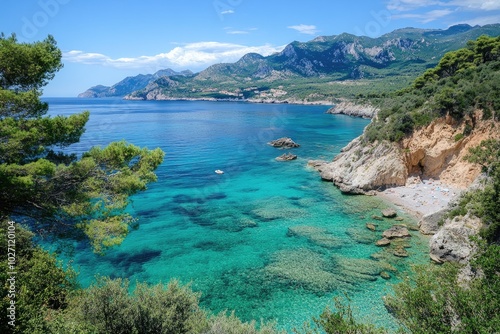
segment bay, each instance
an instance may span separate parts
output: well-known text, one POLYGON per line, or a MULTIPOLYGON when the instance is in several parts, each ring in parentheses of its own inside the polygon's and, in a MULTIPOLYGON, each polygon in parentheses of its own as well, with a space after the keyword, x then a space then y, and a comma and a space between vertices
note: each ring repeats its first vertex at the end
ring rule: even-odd
MULTIPOLYGON (((306 166, 309 159, 331 160, 347 144, 362 132, 369 121, 340 115, 325 114, 327 106, 317 106, 186 101, 128 101, 113 99, 48 98, 50 115, 68 115, 86 110, 90 110, 91 116, 80 142, 68 149, 79 154, 96 145, 107 145, 110 141, 125 140, 136 145, 163 149, 166 153, 165 161, 157 170, 158 182, 151 184, 146 192, 134 196, 129 210, 139 221, 139 228, 132 231, 121 246, 111 249, 104 256, 94 255, 86 244, 74 242, 74 253, 60 255, 78 270, 80 283, 85 287, 93 282, 95 275, 129 278, 133 286, 136 281, 163 282, 176 278, 201 293, 201 306, 215 313, 234 310, 237 316, 246 321, 254 320, 277 321, 279 327, 289 331, 316 316, 337 296, 349 295, 357 318, 394 329, 394 321, 383 306, 382 296, 390 291, 390 286, 406 275, 411 263, 426 262, 427 239, 417 235, 407 244, 411 260, 394 257, 388 249, 377 248, 374 244, 384 230, 395 222, 377 220, 378 232, 369 231, 364 225, 388 205, 375 197, 344 196, 330 183, 320 181, 319 174, 306 166), (288 136, 302 146, 291 150, 280 150, 267 145, 270 140, 288 136), (288 162, 277 162, 274 158, 286 152, 298 155, 298 159, 288 162), (379 275, 382 270, 388 272, 392 278, 384 281, 379 275), (225 174, 214 173, 218 169, 225 174)), ((416 223, 411 217, 399 212, 408 224, 416 223)))

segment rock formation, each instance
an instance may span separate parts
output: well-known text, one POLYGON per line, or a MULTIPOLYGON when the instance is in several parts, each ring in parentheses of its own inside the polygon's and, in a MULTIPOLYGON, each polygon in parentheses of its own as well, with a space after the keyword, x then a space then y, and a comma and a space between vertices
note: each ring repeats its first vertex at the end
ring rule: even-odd
POLYGON ((280 161, 289 161, 297 159, 297 155, 296 155, 289 153, 284 153, 284 154, 276 158, 275 160, 280 161))
POLYGON ((406 165, 404 161, 404 157, 397 143, 367 143, 363 142, 362 137, 358 137, 342 150, 331 163, 323 163, 316 161, 309 162, 309 165, 320 171, 322 180, 332 181, 342 192, 361 194, 366 194, 373 190, 379 189, 387 187, 404 185, 408 176, 406 165))
POLYGON ((430 256, 433 261, 440 263, 448 261, 463 263, 467 263, 470 258, 474 253, 475 247, 470 240, 470 237, 477 235, 481 227, 481 221, 476 217, 467 215, 463 217, 456 217, 452 220, 447 220, 443 226, 430 240, 430 256))
POLYGON ((366 194, 373 190, 377 190, 395 186, 404 186, 410 176, 439 179, 444 183, 460 189, 468 187, 480 174, 480 167, 463 160, 470 148, 479 145, 482 140, 493 138, 500 138, 500 133, 497 126, 492 126, 492 121, 481 121, 482 115, 478 111, 474 116, 475 127, 470 135, 460 138, 469 119, 462 120, 459 124, 450 117, 443 117, 436 120, 426 127, 416 131, 410 136, 404 139, 400 143, 388 142, 367 142, 363 140, 363 136, 358 137, 342 149, 341 153, 336 156, 332 162, 310 161, 309 165, 318 170, 323 180, 331 181, 344 192, 360 194, 366 194))
POLYGON ((357 104, 350 101, 342 101, 329 109, 326 113, 333 114, 342 114, 350 116, 366 118, 371 118, 375 117, 379 109, 373 106, 369 105, 361 104, 357 104))
POLYGON ((383 237, 389 239, 410 237, 411 236, 407 228, 401 225, 395 225, 383 232, 383 237))
POLYGON ((272 141, 268 143, 270 145, 277 148, 295 148, 300 146, 300 145, 294 142, 291 138, 287 137, 283 137, 272 141))

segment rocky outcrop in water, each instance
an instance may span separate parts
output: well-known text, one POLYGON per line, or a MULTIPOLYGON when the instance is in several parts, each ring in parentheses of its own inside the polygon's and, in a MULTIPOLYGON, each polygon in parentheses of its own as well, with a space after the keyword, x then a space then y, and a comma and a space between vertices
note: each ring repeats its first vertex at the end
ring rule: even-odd
POLYGON ((276 158, 275 160, 280 161, 289 161, 297 159, 297 155, 296 155, 289 153, 284 153, 284 154, 276 158))
POLYGON ((367 143, 363 142, 362 138, 358 137, 342 150, 331 163, 327 163, 318 161, 310 161, 309 165, 318 170, 323 180, 332 181, 342 192, 360 194, 369 194, 370 191, 387 187, 404 185, 408 176, 407 169, 405 164, 403 155, 397 143, 367 143))
POLYGON ((295 148, 300 146, 300 145, 294 142, 291 138, 287 137, 283 137, 272 141, 268 143, 270 145, 277 148, 295 148))
POLYGON ((330 108, 326 113, 331 114, 342 114, 355 117, 370 118, 370 119, 376 116, 376 115, 379 110, 378 108, 371 105, 365 104, 357 104, 350 101, 343 101, 330 108))

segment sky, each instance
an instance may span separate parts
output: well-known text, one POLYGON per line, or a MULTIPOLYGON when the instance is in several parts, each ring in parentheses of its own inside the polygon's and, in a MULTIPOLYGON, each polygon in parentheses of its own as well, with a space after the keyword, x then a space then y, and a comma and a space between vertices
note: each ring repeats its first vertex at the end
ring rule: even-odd
POLYGON ((54 36, 63 55, 64 68, 57 73, 55 79, 44 88, 44 97, 72 97, 97 84, 111 86, 127 76, 151 73, 164 69, 200 71, 215 63, 234 62, 248 52, 256 52, 265 56, 280 51, 291 41, 307 42, 318 36, 329 36, 344 33, 376 37, 400 28, 410 27, 430 29, 445 29, 456 24, 484 25, 500 22, 500 0, 296 0, 176 0, 3 0, 0 13, 0 31, 8 35, 14 32, 20 42, 34 42, 46 38, 49 34, 54 36))

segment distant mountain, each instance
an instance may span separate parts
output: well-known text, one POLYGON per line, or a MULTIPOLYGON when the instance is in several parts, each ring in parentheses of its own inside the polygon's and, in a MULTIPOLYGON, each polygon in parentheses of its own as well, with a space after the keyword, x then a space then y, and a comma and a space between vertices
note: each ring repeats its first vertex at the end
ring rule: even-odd
POLYGON ((142 88, 126 96, 127 99, 154 99, 158 100, 179 99, 224 99, 269 102, 298 102, 329 101, 352 94, 367 94, 375 91, 380 93, 405 87, 410 82, 428 68, 433 67, 446 52, 463 47, 469 41, 483 35, 500 36, 500 24, 481 26, 457 25, 444 30, 436 30, 409 28, 399 29, 377 38, 347 34, 319 37, 304 43, 295 41, 286 46, 283 51, 266 57, 253 53, 247 54, 235 63, 225 63, 213 65, 195 75, 162 77, 152 81, 142 88))
POLYGON ((111 87, 100 85, 95 86, 90 88, 86 91, 78 95, 78 97, 83 98, 119 97, 122 97, 133 92, 144 88, 153 81, 163 77, 174 76, 193 76, 192 72, 188 70, 187 71, 177 72, 171 69, 166 69, 164 70, 160 70, 153 74, 148 74, 146 75, 140 74, 136 76, 126 78, 111 87))

